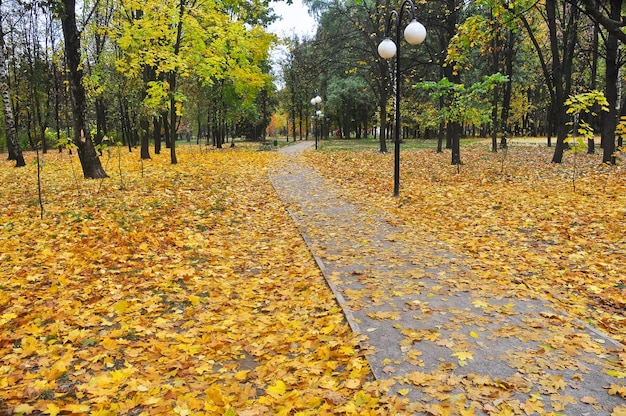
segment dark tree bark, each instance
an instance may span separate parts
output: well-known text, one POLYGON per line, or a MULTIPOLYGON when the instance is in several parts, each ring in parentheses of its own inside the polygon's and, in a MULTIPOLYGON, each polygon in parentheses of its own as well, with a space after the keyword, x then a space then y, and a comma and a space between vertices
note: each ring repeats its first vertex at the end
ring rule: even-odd
MULTIPOLYGON (((142 159, 150 159, 149 147, 150 129, 150 122, 149 117, 143 109, 140 119, 141 138, 140 157, 142 159)), ((156 80, 156 71, 150 65, 144 64, 143 71, 143 81, 144 85, 143 92, 143 99, 145 99, 147 95, 147 90, 149 82, 156 80)))
POLYGON ((507 139, 508 129, 508 122, 511 106, 512 86, 513 66, 515 55, 516 36, 513 30, 508 29, 504 52, 505 56, 505 74, 508 78, 508 82, 503 87, 503 94, 501 116, 501 138, 500 145, 503 149, 508 147, 507 139))
MULTIPOLYGON (((108 134, 107 123, 107 109, 105 101, 101 94, 95 98, 96 127, 96 134, 94 138, 94 142, 96 145, 100 145, 104 137, 108 134)), ((98 32, 94 36, 96 52, 96 59, 101 61, 103 52, 105 48, 106 36, 98 32)))
MULTIPOLYGON (((169 75, 170 93, 170 110, 169 108, 170 116, 170 154, 171 164, 177 164, 176 147, 177 126, 176 93, 177 74, 176 70, 172 70, 169 75)), ((183 19, 185 11, 186 4, 185 0, 179 0, 179 10, 176 40, 174 46, 174 54, 176 57, 179 53, 182 40, 183 19)))
MULTIPOLYGON (((597 74, 599 55, 598 51, 599 39, 599 30, 600 28, 598 23, 595 23, 593 32, 591 50, 593 51, 592 56, 590 79, 590 90, 596 90, 597 86, 597 74)), ((595 154, 595 142, 593 137, 588 139, 587 144, 587 154, 595 154)), ((586 120, 594 127, 594 131, 597 127, 596 121, 598 117, 589 115, 589 120, 586 120)), ((596 103, 594 110, 595 115, 600 113, 600 112, 596 103)))
POLYGON ((379 147, 380 153, 387 153, 386 137, 387 125, 387 114, 386 103, 388 99, 387 89, 381 92, 380 110, 379 112, 380 122, 379 147))
MULTIPOLYGON (((613 32, 609 32, 607 37, 606 46, 605 71, 605 82, 606 80, 605 94, 608 104, 608 111, 605 115, 604 121, 601 128, 601 139, 603 151, 603 163, 615 164, 616 160, 615 153, 616 149, 615 144, 615 132, 617 124, 617 105, 619 101, 617 86, 619 74, 618 51, 619 38, 613 32)), ((614 20, 619 19, 623 0, 610 0, 610 18, 614 20)))
POLYGON ((567 135, 567 116, 564 101, 570 95, 572 74, 572 63, 576 42, 576 28, 579 12, 576 7, 564 3, 559 12, 568 11, 568 16, 557 13, 557 0, 546 0, 545 4, 546 14, 546 22, 548 27, 551 57, 547 60, 543 53, 543 49, 539 43, 531 26, 523 14, 519 17, 528 34, 530 39, 534 46, 541 64, 543 74, 550 97, 550 105, 547 118, 548 147, 551 145, 551 135, 555 133, 557 140, 552 160, 553 163, 561 163, 564 151, 566 147, 565 139, 567 135), (557 21, 557 15, 563 20, 557 21), (547 65, 550 60, 552 65, 547 65))
POLYGON ((162 128, 162 121, 161 117, 159 117, 155 116, 154 118, 153 116, 153 131, 154 149, 154 153, 156 154, 160 154, 161 148, 161 142, 162 136, 161 132, 162 128))
POLYGON ((624 22, 620 15, 614 15, 612 9, 609 16, 604 15, 600 9, 600 7, 603 3, 596 0, 581 0, 581 1, 585 8, 585 12, 596 22, 605 28, 607 32, 613 35, 622 43, 626 43, 626 33, 622 30, 626 24, 624 22))
POLYGON ((77 147, 84 177, 91 179, 108 177, 95 150, 86 121, 86 111, 87 103, 85 91, 82 83, 81 54, 81 48, 80 33, 77 28, 75 11, 76 5, 74 0, 63 0, 62 9, 60 13, 64 37, 66 57, 70 74, 70 88, 72 95, 73 122, 74 130, 73 134, 74 142, 77 147))
MULTIPOLYGON (((498 123, 498 105, 500 97, 500 86, 496 85, 493 91, 492 106, 492 110, 491 119, 492 117, 491 151, 495 153, 498 149, 497 139, 499 131, 500 123, 498 123)), ((499 72, 501 59, 500 56, 502 48, 502 28, 499 23, 495 23, 495 27, 489 28, 493 31, 492 52, 492 66, 493 64, 492 72, 494 73, 499 72)), ((490 16, 490 20, 493 21, 493 16, 490 16)))
MULTIPOLYGON (((459 13, 462 8, 460 0, 446 0, 445 30, 444 28, 445 33, 442 39, 445 43, 445 50, 450 41, 456 34, 456 30, 459 19, 459 13)), ((451 165, 461 165, 460 143, 461 126, 458 122, 454 121, 449 123, 446 131, 447 135, 447 139, 450 145, 451 153, 451 165)), ((452 70, 455 65, 446 65, 443 69, 447 79, 454 83, 460 83, 460 76, 452 70)))
POLYGON ((567 120, 566 107, 564 103, 571 91, 572 63, 576 41, 576 23, 578 19, 578 10, 575 6, 571 8, 568 21, 565 25, 565 29, 562 35, 562 45, 559 44, 559 31, 562 29, 558 27, 556 7, 557 5, 557 0, 546 0, 546 6, 552 61, 551 71, 554 82, 553 86, 554 90, 554 99, 552 107, 552 118, 556 131, 557 141, 555 147, 555 151, 552 160, 553 163, 561 163, 564 151, 567 147, 565 140, 567 136, 567 120))

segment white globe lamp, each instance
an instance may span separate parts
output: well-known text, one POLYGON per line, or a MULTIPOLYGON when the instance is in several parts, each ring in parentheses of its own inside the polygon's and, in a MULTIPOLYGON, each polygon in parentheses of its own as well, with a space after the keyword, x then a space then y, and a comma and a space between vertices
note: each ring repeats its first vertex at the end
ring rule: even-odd
POLYGON ((409 44, 416 45, 421 44, 425 40, 426 34, 426 30, 424 26, 420 23, 413 19, 406 27, 404 31, 404 36, 406 40, 409 44))
POLYGON ((378 52, 381 57, 385 59, 389 59, 395 56, 397 49, 396 44, 389 38, 387 38, 380 42, 380 43, 378 47, 378 52))

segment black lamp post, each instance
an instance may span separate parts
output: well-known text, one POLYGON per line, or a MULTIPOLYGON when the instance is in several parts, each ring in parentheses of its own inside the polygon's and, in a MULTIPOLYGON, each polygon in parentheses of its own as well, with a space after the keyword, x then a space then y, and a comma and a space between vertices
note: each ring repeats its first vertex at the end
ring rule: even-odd
POLYGON ((310 100, 311 104, 314 106, 315 110, 314 116, 315 122, 315 128, 314 126, 315 132, 314 131, 315 138, 315 148, 317 151, 318 145, 318 120, 321 114, 321 110, 318 110, 318 105, 321 103, 322 99, 319 95, 316 95, 315 97, 310 100))
POLYGON ((400 174, 400 87, 400 52, 399 48, 400 42, 401 23, 404 12, 407 12, 411 21, 404 30, 404 37, 408 43, 414 45, 421 44, 424 40, 426 36, 426 30, 422 24, 416 21, 415 16, 415 6, 412 0, 403 0, 398 11, 395 10, 391 11, 388 17, 385 32, 385 39, 378 45, 378 52, 381 57, 385 59, 390 59, 395 56, 395 95, 394 99, 395 113, 394 142, 394 196, 399 196, 400 174), (395 22, 395 42, 390 37, 391 28, 395 22))

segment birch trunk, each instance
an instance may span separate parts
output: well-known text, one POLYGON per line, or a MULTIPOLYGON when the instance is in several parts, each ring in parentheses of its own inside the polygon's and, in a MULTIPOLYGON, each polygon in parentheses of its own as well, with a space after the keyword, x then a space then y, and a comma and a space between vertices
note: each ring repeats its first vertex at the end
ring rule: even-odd
POLYGON ((10 99, 8 77, 8 71, 6 63, 7 60, 4 48, 4 33, 0 27, 0 87, 2 98, 7 144, 9 151, 9 160, 16 160, 16 167, 25 166, 25 161, 19 143, 10 99))

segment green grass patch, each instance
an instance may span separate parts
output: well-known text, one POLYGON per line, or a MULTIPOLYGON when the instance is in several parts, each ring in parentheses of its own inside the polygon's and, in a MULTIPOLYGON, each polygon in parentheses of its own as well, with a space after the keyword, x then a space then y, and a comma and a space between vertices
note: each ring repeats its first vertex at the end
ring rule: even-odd
MULTIPOLYGON (((325 151, 378 151, 380 148, 379 140, 369 137, 366 139, 326 139, 319 142, 318 149, 325 151)), ((437 139, 423 140, 425 139, 404 139, 401 144, 401 149, 429 149, 435 151, 437 148, 437 139)), ((486 139, 475 139, 463 139, 460 145, 465 146, 474 143, 483 141, 486 139)), ((387 151, 392 152, 394 148, 394 142, 388 139, 387 144, 387 151)))

